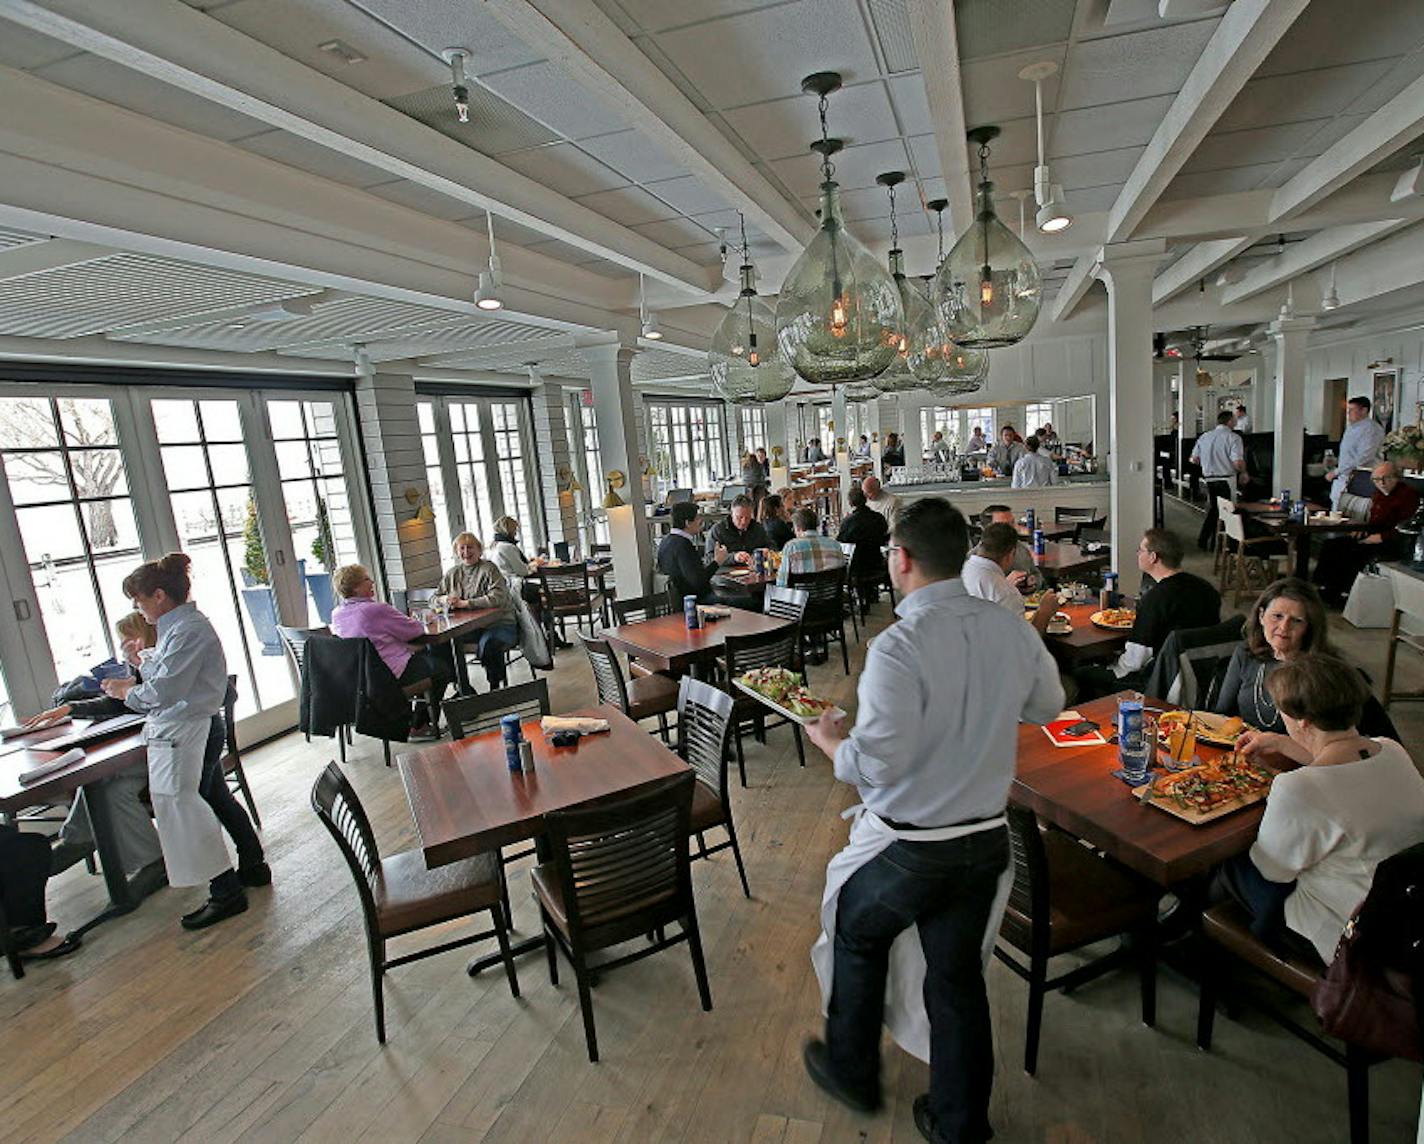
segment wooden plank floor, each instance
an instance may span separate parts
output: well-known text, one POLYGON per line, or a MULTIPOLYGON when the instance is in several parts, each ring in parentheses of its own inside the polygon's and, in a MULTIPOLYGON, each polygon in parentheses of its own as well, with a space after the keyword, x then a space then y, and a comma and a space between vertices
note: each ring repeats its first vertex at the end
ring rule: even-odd
MULTIPOLYGON (((183 933, 176 922, 194 894, 163 890, 135 913, 93 932, 79 956, 33 967, 21 983, 0 974, 0 1138, 17 1141, 412 1141, 745 1142, 789 1144, 915 1141, 910 1102, 926 1085, 926 1067, 886 1045, 887 1109, 872 1118, 850 1113, 822 1096, 803 1075, 799 1045, 819 1028, 818 998, 809 962, 825 862, 846 837, 839 814, 853 799, 814 751, 803 771, 785 729, 749 752, 750 789, 735 794, 754 900, 743 899, 729 854, 693 865, 716 1008, 701 1013, 684 948, 612 973, 594 991, 602 1064, 588 1065, 573 985, 551 988, 541 956, 520 960, 521 1001, 511 1000, 502 973, 468 979, 460 950, 390 972, 386 985, 389 1044, 375 1044, 358 901, 343 861, 309 808, 309 786, 332 750, 294 735, 250 754, 249 771, 261 809, 276 884, 254 894, 248 914, 198 935, 183 933)), ((1346 1139, 1344 1073, 1261 1018, 1219 1019, 1215 1053, 1193 1048, 1195 994, 1181 978, 1163 973, 1156 1030, 1138 1024, 1134 975, 1117 974, 1047 1003, 1038 1079, 1022 1074, 1024 987, 996 963, 989 973, 998 1065, 992 1113, 998 1140, 1075 1144, 1156 1140, 1336 1142, 1346 1139)), ((381 766, 379 744, 363 742, 349 770, 388 852, 414 843, 409 813, 396 773, 381 766)), ((1419 1106, 1419 1068, 1394 1061, 1373 1071, 1375 1141, 1411 1141, 1419 1106)), ((78 922, 102 905, 102 882, 76 867, 51 883, 52 914, 63 925, 78 922)), ((551 678, 556 710, 592 701, 592 680, 580 654, 569 651, 551 678)), ((816 687, 850 706, 854 689, 835 658, 812 672, 816 687)), ((1383 637, 1352 632, 1350 651, 1380 680, 1383 637)), ((511 880, 519 930, 534 928, 525 874, 511 880)), ((1416 747, 1423 708, 1395 708, 1416 747)))

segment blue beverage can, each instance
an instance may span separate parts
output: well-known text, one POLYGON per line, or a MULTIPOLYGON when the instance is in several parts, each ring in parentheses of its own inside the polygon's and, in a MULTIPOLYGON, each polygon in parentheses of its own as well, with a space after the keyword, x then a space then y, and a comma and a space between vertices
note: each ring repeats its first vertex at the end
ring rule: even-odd
POLYGON ((1296 501, 1292 508, 1292 513, 1296 522, 1303 524, 1307 523, 1308 515, 1308 510, 1306 502, 1302 501, 1296 501))
POLYGON ((1109 571, 1104 574, 1104 585, 1108 595, 1108 608, 1118 608, 1121 603, 1121 596, 1118 590, 1119 573, 1109 571))
POLYGON ((506 755, 507 766, 512 772, 521 770, 520 744, 523 740, 520 716, 516 714, 505 715, 501 720, 501 732, 506 755))
POLYGON ((1282 489, 1280 500, 1282 509, 1287 513, 1290 513, 1292 509, 1291 489, 1282 489))
POLYGON ((1029 508, 1026 512, 1026 528, 1031 533, 1035 532, 1037 527, 1036 522, 1036 513, 1033 508, 1029 508))
POLYGON ((696 630, 702 628, 702 619, 698 610, 698 604, 696 595, 685 595, 683 601, 686 626, 690 630, 696 630))
POLYGON ((1145 735, 1143 706, 1140 700, 1125 699, 1119 702, 1117 718, 1118 749, 1120 768, 1129 777, 1145 777, 1149 767, 1150 757, 1150 748, 1145 735))
POLYGON ((759 548, 755 550, 754 557, 754 567, 755 573, 759 578, 765 575, 765 551, 759 548))
POLYGON ((1046 552, 1045 537, 1042 529, 1035 528, 1032 533, 1033 554, 1037 556, 1043 556, 1046 552))

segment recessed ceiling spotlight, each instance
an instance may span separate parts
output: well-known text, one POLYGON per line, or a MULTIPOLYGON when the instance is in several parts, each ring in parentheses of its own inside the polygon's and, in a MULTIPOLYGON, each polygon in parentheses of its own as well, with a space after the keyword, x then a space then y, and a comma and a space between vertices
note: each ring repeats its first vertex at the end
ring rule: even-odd
POLYGON ((504 304, 500 292, 502 285, 501 265, 497 253, 493 225, 493 213, 487 211, 487 228, 489 244, 489 255, 487 269, 480 272, 474 298, 475 306, 486 311, 495 311, 501 309, 504 304))
POLYGON ((1321 307, 1323 311, 1332 311, 1339 308, 1341 304, 1336 285, 1336 263, 1332 262, 1328 289, 1322 298, 1321 307))
POLYGON ((1058 72, 1058 65, 1051 61, 1042 61, 1025 67, 1018 72, 1019 78, 1034 83, 1035 89, 1038 164, 1034 172, 1034 195, 1039 207, 1035 217, 1035 223, 1040 232, 1048 234, 1061 232, 1072 225, 1073 219, 1066 209, 1062 186, 1053 182, 1045 156, 1043 121, 1042 82, 1058 72))
POLYGON ((649 340, 662 340, 663 335, 660 329, 657 314, 647 310, 643 275, 639 274, 639 307, 642 337, 649 340))
POLYGON ((469 92, 465 72, 465 63, 471 54, 467 48, 459 47, 442 49, 441 56, 451 68, 452 91, 458 122, 469 123, 469 92))

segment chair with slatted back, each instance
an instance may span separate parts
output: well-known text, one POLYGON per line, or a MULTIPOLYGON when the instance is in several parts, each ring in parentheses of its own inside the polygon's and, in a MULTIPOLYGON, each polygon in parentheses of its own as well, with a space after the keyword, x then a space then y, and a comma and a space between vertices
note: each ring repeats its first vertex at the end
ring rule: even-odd
POLYGON ((428 870, 422 850, 411 850, 382 858, 363 806, 337 763, 330 762, 314 785, 311 798, 313 809, 336 841, 352 873, 361 902, 367 938, 378 1043, 385 1043, 383 974, 389 968, 496 937, 513 997, 519 998, 517 977, 502 913, 498 864, 491 853, 480 854, 428 870), (394 958, 386 958, 387 940, 489 910, 495 928, 394 958))
POLYGON ((549 812, 544 818, 550 860, 533 868, 532 881, 541 916, 551 981, 558 985, 557 953, 561 950, 575 969, 589 1060, 599 1060, 591 998, 589 954, 652 934, 655 940, 631 953, 596 965, 599 975, 685 941, 689 946, 702 1009, 710 1012, 712 1003, 693 895, 688 841, 695 774, 690 769, 645 792, 594 808, 549 812), (665 928, 675 922, 681 931, 666 937, 665 928))
POLYGON ((994 955, 1029 985, 1024 1069, 1029 1075, 1035 1074, 1045 994, 1079 986, 1123 964, 1129 955, 1123 947, 1050 980, 1047 974, 1049 959, 1126 932, 1136 936, 1130 955, 1136 959, 1140 981, 1142 1022, 1150 1028, 1155 1022, 1155 929, 1161 889, 1097 854, 1057 828, 1042 829, 1032 811, 1012 804, 1007 808, 1014 878, 994 955), (1004 948, 1006 944, 1029 958, 1026 965, 1004 948))
POLYGON ((593 588, 587 564, 577 564, 556 567, 542 566, 536 570, 544 609, 558 627, 560 635, 566 638, 565 620, 572 616, 578 629, 586 620, 590 636, 596 630, 595 616, 602 610, 603 596, 593 588))
POLYGON ((1073 523, 1086 520, 1091 521, 1099 515, 1097 510, 1092 507, 1057 506, 1054 510, 1054 524, 1073 523))
POLYGON ((696 858, 703 859, 728 848, 732 849, 745 896, 750 898, 750 891, 735 829, 728 786, 728 768, 734 701, 729 694, 701 681, 686 677, 681 680, 678 702, 678 729, 676 751, 695 771, 697 778, 692 800, 691 829, 698 839, 696 858), (719 826, 725 829, 728 840, 710 847, 705 842, 704 833, 719 826))
MULTIPOLYGON (((724 644, 724 662, 728 680, 732 680, 749 671, 765 667, 780 667, 791 671, 805 679, 802 663, 801 633, 799 625, 789 625, 768 632, 726 637, 724 644)), ((792 727, 799 763, 803 768, 806 764, 800 724, 783 716, 768 722, 769 709, 757 699, 738 689, 731 693, 734 701, 733 734, 741 785, 745 788, 747 784, 742 736, 744 725, 750 724, 758 741, 765 743, 766 730, 788 724, 792 727)))
POLYGON ((678 684, 668 677, 656 674, 625 680, 616 655, 608 642, 577 633, 585 649, 594 675, 600 702, 615 706, 635 722, 657 717, 660 737, 666 742, 670 741, 667 715, 677 709, 678 684))
MULTIPOLYGON (((331 634, 330 628, 326 626, 311 628, 290 627, 278 625, 277 629, 282 647, 300 683, 304 668, 305 654, 305 646, 310 637, 319 635, 327 636, 331 634)), ((349 728, 346 737, 346 742, 350 743, 349 728)), ((310 743, 310 735, 306 734, 306 741, 310 743)))
MULTIPOLYGON (((640 622, 673 614, 674 610, 670 597, 667 593, 612 600, 612 606, 615 622, 620 625, 640 622)), ((629 676, 636 678, 659 673, 630 656, 628 660, 629 676)))
POLYGON ((1100 516, 1087 520, 1080 520, 1075 523, 1072 542, 1077 545, 1083 545, 1089 537, 1106 535, 1107 516, 1100 516))
POLYGON ((790 620, 799 624, 803 619, 810 595, 804 590, 771 584, 766 587, 763 602, 763 613, 777 618, 790 620))
POLYGON ((260 830, 262 825, 245 773, 237 740, 235 708, 238 697, 236 675, 229 673, 226 693, 224 698, 225 750, 221 763, 225 780, 233 791, 241 795, 247 806, 254 825, 260 830))
POLYGON ((835 567, 812 572, 792 573, 788 578, 788 586, 807 591, 809 597, 802 623, 803 634, 810 640, 838 641, 842 648, 845 674, 849 674, 848 646, 844 630, 846 590, 846 567, 835 567))

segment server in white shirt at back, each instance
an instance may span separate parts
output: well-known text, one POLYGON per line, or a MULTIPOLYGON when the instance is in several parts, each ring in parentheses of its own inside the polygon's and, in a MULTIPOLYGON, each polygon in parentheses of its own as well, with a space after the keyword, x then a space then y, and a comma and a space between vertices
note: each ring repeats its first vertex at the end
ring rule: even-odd
POLYGON ((1235 416, 1227 409, 1218 414, 1216 427, 1198 438, 1190 459, 1200 466, 1205 483, 1207 499, 1207 512, 1198 539, 1199 550, 1209 550, 1214 541, 1219 515, 1216 501, 1220 497, 1233 500, 1238 476, 1246 471, 1244 441, 1233 428, 1235 416))
POLYGON ((1020 488, 1041 487, 1059 484, 1058 466, 1051 458, 1040 451, 1041 444, 1037 435, 1030 435, 1025 441, 1026 454, 1018 459, 1013 468, 1011 487, 1020 488))
POLYGON ((1234 428, 1237 433, 1244 435, 1252 432, 1252 428, 1250 418, 1246 406, 1239 404, 1235 407, 1234 424, 1234 428))
POLYGON ((1368 499, 1353 497, 1347 490, 1351 474, 1358 468, 1372 468, 1380 461, 1379 448, 1386 432, 1371 416, 1372 402, 1365 395, 1349 398, 1346 407, 1347 426, 1341 440, 1338 467, 1326 473, 1326 479, 1331 481, 1331 507, 1337 512, 1343 509, 1363 520, 1368 513, 1368 499), (1364 505, 1352 504, 1360 500, 1364 505))
POLYGON ((1065 699, 1056 668, 1039 635, 1016 615, 968 594, 958 578, 967 555, 968 531, 964 517, 944 498, 928 497, 904 504, 893 529, 888 571, 901 596, 897 622, 874 637, 859 682, 856 724, 848 733, 842 720, 824 717, 807 729, 812 741, 833 759, 836 778, 855 786, 861 801, 847 848, 830 861, 822 910, 823 935, 812 954, 827 1011, 826 1040, 807 1042, 803 1058, 813 1081, 857 1110, 872 1110, 880 1105, 880 1049, 882 1021, 905 1049, 930 1062, 930 1092, 913 1102, 916 1126, 931 1141, 986 1141, 991 1135, 988 1112, 993 1070, 992 1030, 983 973, 1011 882, 1005 808, 1015 772, 1019 722, 1043 723, 1057 716, 1065 699), (994 669, 975 667, 984 648, 994 648, 994 669))

